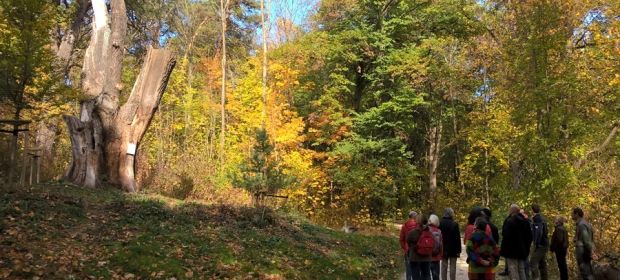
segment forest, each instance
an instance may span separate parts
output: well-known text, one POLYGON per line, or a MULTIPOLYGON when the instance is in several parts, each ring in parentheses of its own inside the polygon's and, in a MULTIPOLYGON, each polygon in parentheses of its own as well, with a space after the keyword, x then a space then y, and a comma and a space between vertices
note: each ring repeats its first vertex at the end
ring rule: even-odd
MULTIPOLYGON (((183 201, 251 208, 268 217, 276 210, 301 216, 314 224, 338 229, 345 224, 369 229, 386 228, 403 222, 410 211, 442 213, 445 207, 452 207, 463 224, 472 206, 490 207, 499 225, 513 202, 524 206, 539 203, 550 220, 558 214, 569 218, 572 207, 582 207, 595 230, 595 240, 601 253, 620 254, 620 1, 607 0, 72 0, 2 0, 0 8, 0 185, 23 185, 37 181, 89 189, 113 189, 183 201)), ((5 219, 13 207, 9 198, 0 199, 5 219)))

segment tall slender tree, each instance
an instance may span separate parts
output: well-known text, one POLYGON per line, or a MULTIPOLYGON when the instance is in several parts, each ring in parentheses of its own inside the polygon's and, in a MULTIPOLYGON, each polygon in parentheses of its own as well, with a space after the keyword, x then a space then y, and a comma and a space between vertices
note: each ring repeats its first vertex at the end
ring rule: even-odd
POLYGON ((227 57, 226 38, 228 15, 228 10, 230 2, 229 0, 220 0, 221 33, 221 73, 222 76, 221 81, 221 91, 220 95, 221 99, 220 101, 221 105, 221 121, 220 144, 220 169, 223 173, 223 169, 225 158, 225 150, 226 128, 226 99, 227 57))

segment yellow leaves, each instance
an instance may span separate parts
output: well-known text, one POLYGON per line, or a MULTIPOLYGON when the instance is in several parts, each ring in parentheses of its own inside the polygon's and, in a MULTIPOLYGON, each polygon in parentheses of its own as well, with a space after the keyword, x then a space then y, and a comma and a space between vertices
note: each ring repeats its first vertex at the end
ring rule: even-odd
POLYGON ((620 85, 620 74, 615 74, 613 79, 610 80, 608 84, 610 87, 613 86, 620 85))

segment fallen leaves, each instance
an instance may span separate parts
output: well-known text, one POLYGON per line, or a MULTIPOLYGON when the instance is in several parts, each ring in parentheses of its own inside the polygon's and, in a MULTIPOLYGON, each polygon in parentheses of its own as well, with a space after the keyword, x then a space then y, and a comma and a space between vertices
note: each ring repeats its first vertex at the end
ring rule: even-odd
MULTIPOLYGON (((344 249, 351 246, 352 242, 335 238, 330 231, 309 233, 298 227, 293 227, 278 219, 273 226, 259 227, 252 224, 252 209, 228 206, 180 205, 178 209, 170 209, 168 204, 158 204, 136 195, 140 200, 130 201, 125 197, 100 204, 84 201, 84 208, 63 202, 80 200, 55 193, 48 189, 48 196, 41 198, 35 191, 31 194, 14 194, 0 193, 0 201, 11 201, 5 205, 0 204, 0 211, 4 212, 3 238, 0 242, 0 278, 59 279, 204 279, 295 279, 307 273, 329 273, 335 276, 348 275, 350 268, 345 262, 337 262, 338 254, 329 262, 331 266, 324 268, 319 258, 331 258, 327 251, 344 249)), ((368 277, 382 272, 361 271, 368 277)))

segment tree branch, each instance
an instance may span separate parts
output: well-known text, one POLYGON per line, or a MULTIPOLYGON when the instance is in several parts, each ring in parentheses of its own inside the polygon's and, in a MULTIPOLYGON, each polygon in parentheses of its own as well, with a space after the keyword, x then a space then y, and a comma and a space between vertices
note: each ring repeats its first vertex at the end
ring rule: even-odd
POLYGON ((578 168, 583 166, 586 162, 590 156, 600 154, 611 142, 615 137, 617 134, 620 127, 620 122, 615 122, 612 128, 612 129, 604 141, 598 146, 591 150, 587 152, 585 156, 578 161, 574 166, 578 168))

